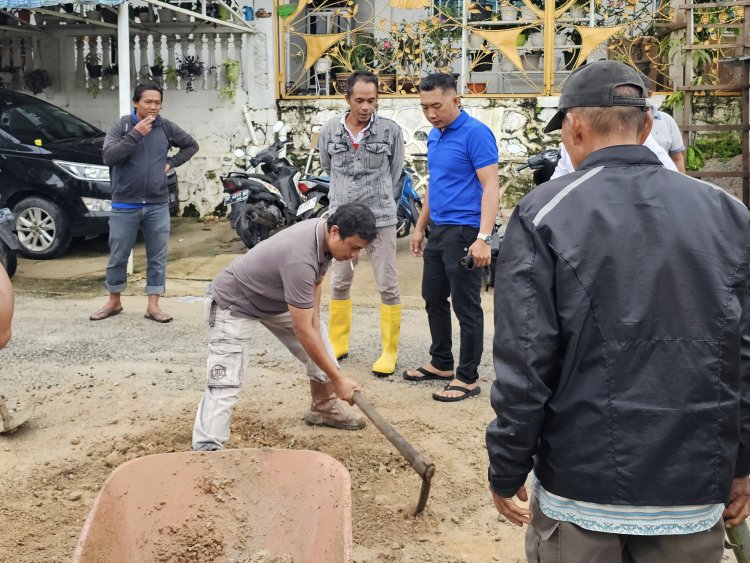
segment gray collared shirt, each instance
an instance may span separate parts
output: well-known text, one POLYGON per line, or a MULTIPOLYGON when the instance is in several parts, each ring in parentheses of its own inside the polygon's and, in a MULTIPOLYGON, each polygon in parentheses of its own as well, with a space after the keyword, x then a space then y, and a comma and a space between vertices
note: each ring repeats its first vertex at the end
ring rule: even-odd
POLYGON ((339 206, 345 203, 358 202, 367 205, 374 213, 377 227, 391 226, 397 223, 397 207, 394 197, 394 190, 402 173, 404 154, 404 144, 403 135, 399 125, 389 119, 381 117, 375 114, 366 133, 360 141, 359 147, 355 148, 349 133, 339 118, 331 119, 321 127, 319 146, 321 165, 331 178, 330 197, 330 208, 332 212, 339 206))

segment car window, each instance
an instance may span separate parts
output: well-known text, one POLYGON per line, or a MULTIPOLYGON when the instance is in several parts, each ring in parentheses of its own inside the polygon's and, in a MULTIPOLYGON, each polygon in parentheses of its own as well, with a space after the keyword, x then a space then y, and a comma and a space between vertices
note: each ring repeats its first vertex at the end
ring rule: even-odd
POLYGON ((85 139, 102 136, 103 132, 64 110, 40 100, 35 100, 28 103, 8 103, 0 104, 0 128, 21 143, 40 146, 64 140, 77 139, 85 139))

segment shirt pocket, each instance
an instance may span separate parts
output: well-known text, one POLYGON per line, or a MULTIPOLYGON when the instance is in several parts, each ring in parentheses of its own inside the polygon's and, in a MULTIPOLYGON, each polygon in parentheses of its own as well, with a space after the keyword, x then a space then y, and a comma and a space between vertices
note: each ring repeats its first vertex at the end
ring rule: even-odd
POLYGON ((367 166, 370 171, 378 169, 383 165, 384 159, 386 156, 390 155, 390 151, 389 146, 385 143, 366 143, 364 146, 366 150, 367 166))
POLYGON ((342 169, 346 167, 347 161, 348 145, 344 142, 329 142, 327 146, 330 157, 332 171, 335 169, 342 169))

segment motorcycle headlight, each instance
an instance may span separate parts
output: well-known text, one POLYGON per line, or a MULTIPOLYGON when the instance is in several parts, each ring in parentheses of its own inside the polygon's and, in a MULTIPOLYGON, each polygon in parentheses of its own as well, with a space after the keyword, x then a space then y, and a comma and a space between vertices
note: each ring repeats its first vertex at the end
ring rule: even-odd
POLYGON ((96 211, 109 212, 112 208, 112 204, 111 200, 99 199, 92 198, 86 197, 81 197, 82 201, 86 207, 90 211, 96 211))
POLYGON ((105 166, 71 162, 66 161, 54 160, 55 164, 72 177, 83 180, 96 181, 110 181, 109 168, 105 166))

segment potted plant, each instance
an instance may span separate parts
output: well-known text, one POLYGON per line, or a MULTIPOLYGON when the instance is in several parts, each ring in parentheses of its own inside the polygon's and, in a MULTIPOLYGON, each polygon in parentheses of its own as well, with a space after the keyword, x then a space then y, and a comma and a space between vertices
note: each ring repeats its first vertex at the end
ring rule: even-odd
POLYGON ((472 94, 482 94, 486 93, 488 84, 485 82, 468 82, 466 85, 468 91, 472 94))
POLYGON ((99 55, 95 50, 91 49, 86 55, 84 59, 84 62, 90 78, 100 78, 102 75, 102 70, 101 59, 99 55))
POLYGON ((161 56, 157 54, 154 59, 154 64, 149 67, 152 78, 159 78, 163 76, 164 72, 164 67, 163 60, 161 56))
POLYGON ((41 92, 46 88, 52 85, 52 81, 48 72, 44 69, 36 69, 25 73, 24 78, 25 85, 35 95, 41 92))
POLYGON ((229 98, 231 103, 234 103, 238 82, 239 84, 240 70, 240 61, 232 59, 228 59, 222 62, 223 72, 226 82, 224 86, 220 91, 220 96, 229 98))
POLYGON ((204 74, 206 68, 204 63, 194 56, 186 56, 184 60, 178 58, 177 61, 178 66, 176 71, 179 76, 187 79, 186 92, 194 91, 193 84, 194 79, 204 74))
POLYGON ((516 21, 518 17, 518 9, 516 5, 511 2, 511 0, 500 0, 499 6, 500 6, 499 10, 500 16, 501 21, 508 22, 516 21))

